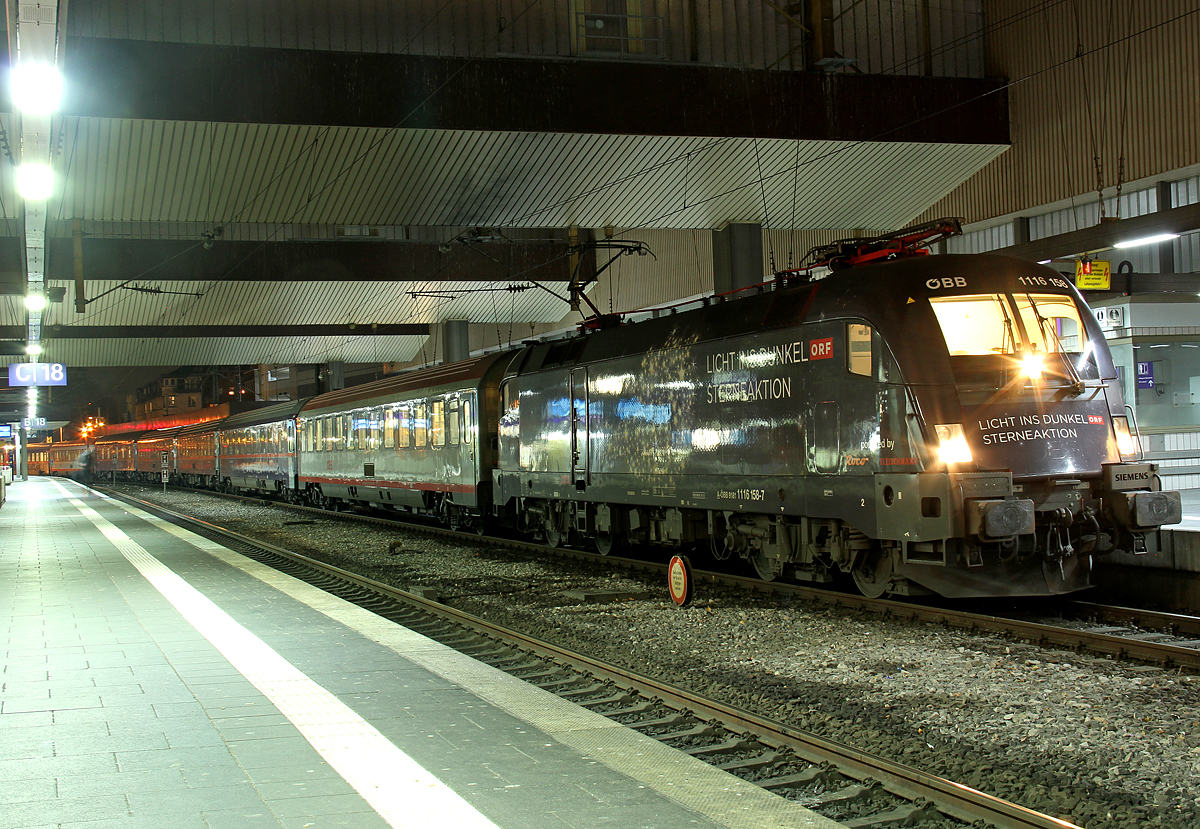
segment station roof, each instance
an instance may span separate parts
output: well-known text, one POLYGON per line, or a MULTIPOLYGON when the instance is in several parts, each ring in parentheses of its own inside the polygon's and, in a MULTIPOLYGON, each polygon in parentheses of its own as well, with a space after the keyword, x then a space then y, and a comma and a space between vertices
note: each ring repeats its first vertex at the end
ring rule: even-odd
MULTIPOLYGON (((758 71, 706 65, 492 57, 482 59, 156 40, 111 26, 102 33, 60 21, 60 63, 69 89, 61 113, 51 120, 52 163, 63 184, 46 204, 45 284, 67 290, 42 313, 43 360, 79 366, 405 361, 417 356, 431 324, 450 318, 480 323, 558 321, 567 311, 561 300, 546 290, 504 291, 538 281, 559 293, 571 275, 567 228, 709 228, 793 213, 810 229, 901 227, 1007 148, 1007 98, 1001 80, 758 71)), ((26 238, 11 167, 0 164, 0 349, 19 354, 25 340, 26 238)), ((17 116, 5 116, 9 140, 18 133, 17 116)))

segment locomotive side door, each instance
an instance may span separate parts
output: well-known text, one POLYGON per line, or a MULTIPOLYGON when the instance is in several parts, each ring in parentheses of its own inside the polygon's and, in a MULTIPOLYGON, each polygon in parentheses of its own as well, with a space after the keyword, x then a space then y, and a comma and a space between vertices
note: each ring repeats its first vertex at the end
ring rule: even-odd
POLYGON ((572 476, 577 490, 584 490, 588 483, 589 435, 587 389, 587 368, 576 368, 571 370, 571 390, 572 402, 570 418, 571 428, 571 456, 572 476))

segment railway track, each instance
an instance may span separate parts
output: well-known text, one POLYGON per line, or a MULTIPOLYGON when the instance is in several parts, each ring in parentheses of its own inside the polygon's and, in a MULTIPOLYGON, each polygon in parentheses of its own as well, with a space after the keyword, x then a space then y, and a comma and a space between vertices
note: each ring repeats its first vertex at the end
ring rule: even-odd
POLYGON ((242 554, 294 576, 415 631, 789 799, 851 828, 919 825, 923 827, 990 826, 999 829, 1071 829, 1072 824, 910 767, 810 734, 609 663, 603 662, 463 612, 431 599, 189 517, 122 493, 110 492, 114 496, 183 525, 242 554))
MULTIPOLYGON (((1134 661, 1169 669, 1176 668, 1200 670, 1200 618, 1068 599, 1045 611, 1011 610, 989 614, 965 611, 952 606, 869 598, 856 594, 783 582, 770 582, 723 572, 698 570, 693 573, 697 585, 718 585, 797 598, 841 608, 869 612, 896 619, 924 622, 972 632, 989 632, 1047 648, 1053 647, 1097 656, 1134 661)), ((553 553, 659 575, 665 584, 666 563, 622 557, 510 538, 485 537, 426 523, 408 523, 394 518, 353 512, 337 512, 261 498, 203 491, 216 497, 270 504, 298 511, 388 526, 401 525, 448 538, 495 543, 522 550, 553 553)), ((105 490, 120 495, 120 490, 105 490)))

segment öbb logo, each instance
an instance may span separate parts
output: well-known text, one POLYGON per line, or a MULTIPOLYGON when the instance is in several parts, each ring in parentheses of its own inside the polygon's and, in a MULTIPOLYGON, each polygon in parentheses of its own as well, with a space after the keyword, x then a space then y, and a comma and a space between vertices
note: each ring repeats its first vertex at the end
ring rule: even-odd
POLYGON ((927 280, 926 285, 928 289, 949 288, 961 288, 966 287, 966 280, 962 277, 947 277, 943 278, 936 278, 927 280))

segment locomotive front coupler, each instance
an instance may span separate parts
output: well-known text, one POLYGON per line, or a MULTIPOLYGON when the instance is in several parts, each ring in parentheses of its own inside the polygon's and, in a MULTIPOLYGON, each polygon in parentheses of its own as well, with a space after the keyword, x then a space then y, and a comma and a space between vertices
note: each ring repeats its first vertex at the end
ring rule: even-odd
POLYGON ((1119 528, 1132 532, 1135 537, 1142 535, 1142 545, 1144 550, 1144 533, 1156 530, 1161 526, 1179 523, 1182 519, 1182 506, 1180 493, 1176 491, 1162 491, 1156 464, 1148 463, 1104 464, 1100 495, 1105 511, 1119 528))

